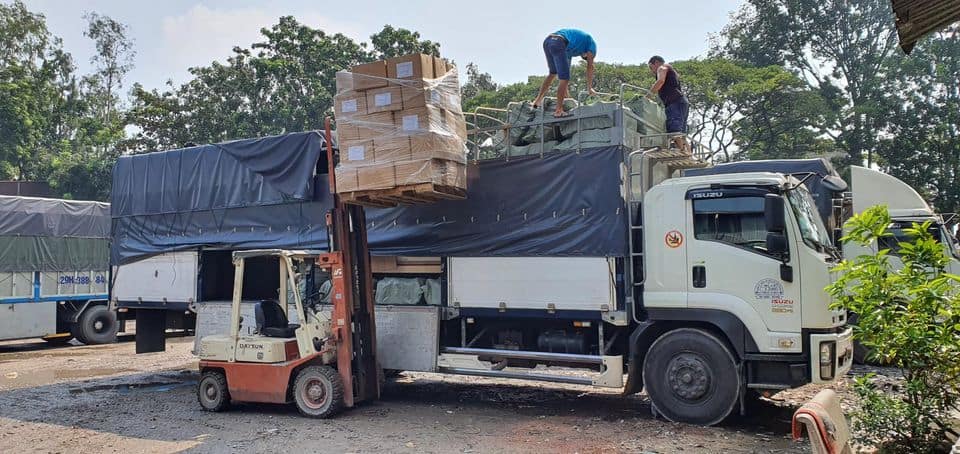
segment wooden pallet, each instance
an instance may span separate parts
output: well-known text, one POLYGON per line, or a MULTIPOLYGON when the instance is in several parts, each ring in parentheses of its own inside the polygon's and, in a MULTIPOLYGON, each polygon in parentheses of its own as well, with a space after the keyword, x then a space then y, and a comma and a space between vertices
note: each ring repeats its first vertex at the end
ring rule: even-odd
POLYGON ((458 200, 467 198, 465 189, 450 186, 446 186, 430 183, 421 183, 380 190, 368 190, 343 193, 339 194, 344 203, 375 207, 394 207, 398 205, 407 205, 432 203, 444 200, 458 200))

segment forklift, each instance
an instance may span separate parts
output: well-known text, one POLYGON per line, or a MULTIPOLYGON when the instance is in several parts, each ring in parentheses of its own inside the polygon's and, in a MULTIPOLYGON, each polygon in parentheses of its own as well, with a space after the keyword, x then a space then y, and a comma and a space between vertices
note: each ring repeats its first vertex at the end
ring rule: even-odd
POLYGON ((278 249, 239 251, 233 252, 234 280, 229 334, 207 336, 201 339, 198 350, 200 377, 197 390, 199 404, 206 411, 222 411, 235 402, 295 404, 302 415, 317 418, 326 418, 364 401, 378 399, 380 394, 381 372, 376 358, 374 304, 369 250, 367 243, 365 214, 362 206, 345 204, 336 192, 331 128, 329 117, 325 124, 330 193, 334 196, 334 206, 326 215, 329 252, 282 250, 278 249), (259 257, 275 257, 280 265, 280 284, 279 301, 261 301, 255 305, 256 332, 244 336, 240 332, 245 261, 259 257), (318 304, 305 304, 299 292, 295 262, 328 273, 331 281, 330 300, 333 308, 329 316, 318 304), (289 324, 287 287, 289 286, 299 324, 289 324))

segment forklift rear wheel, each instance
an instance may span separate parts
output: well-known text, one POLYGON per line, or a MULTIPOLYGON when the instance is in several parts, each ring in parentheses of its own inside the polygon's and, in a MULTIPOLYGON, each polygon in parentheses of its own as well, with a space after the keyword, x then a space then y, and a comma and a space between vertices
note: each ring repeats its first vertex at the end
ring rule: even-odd
POLYGON ((327 366, 310 366, 301 370, 297 375, 294 386, 294 399, 299 412, 305 416, 317 418, 327 418, 339 412, 344 406, 343 397, 344 393, 343 384, 339 374, 335 369, 327 366))
POLYGON ((211 370, 203 373, 199 382, 197 390, 198 400, 202 408, 207 411, 216 412, 222 411, 228 407, 230 403, 230 396, 226 378, 223 372, 211 370))

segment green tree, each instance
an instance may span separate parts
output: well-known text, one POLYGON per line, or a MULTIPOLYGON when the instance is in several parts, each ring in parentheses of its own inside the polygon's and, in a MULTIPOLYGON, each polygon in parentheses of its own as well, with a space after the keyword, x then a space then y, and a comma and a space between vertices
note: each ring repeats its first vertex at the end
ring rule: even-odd
POLYGON ((389 25, 384 25, 383 29, 370 37, 370 41, 373 48, 372 59, 375 60, 391 58, 413 53, 421 53, 436 56, 440 56, 440 44, 429 40, 421 40, 421 36, 419 32, 409 30, 401 28, 395 28, 389 25))
MULTIPOLYGON (((898 254, 904 266, 896 266, 889 260, 889 250, 882 249, 873 254, 846 260, 835 268, 840 277, 827 288, 837 306, 860 315, 854 334, 879 360, 902 370, 906 383, 897 393, 879 389, 866 377, 857 380, 855 389, 860 398, 860 409, 854 413, 854 427, 862 442, 882 448, 883 452, 946 452, 948 438, 958 436, 951 413, 960 410, 960 296, 960 277, 944 272, 950 260, 942 246, 929 232, 929 222, 906 230, 912 241, 901 243, 898 254)), ((845 227, 850 233, 843 239, 877 250, 879 238, 891 235, 886 231, 892 220, 886 208, 878 205, 849 220, 845 227)))
POLYGON ((850 156, 850 162, 859 163, 865 158, 870 162, 876 143, 877 132, 882 126, 889 112, 881 108, 882 82, 890 78, 892 65, 897 65, 894 22, 889 3, 873 0, 747 0, 747 4, 732 18, 715 47, 716 53, 758 66, 781 65, 794 72, 825 100, 832 112, 818 128, 819 134, 834 139, 850 156))
POLYGON ((140 131, 124 143, 124 149, 138 151, 180 147, 189 142, 205 143, 307 130, 322 129, 324 117, 331 113, 335 91, 335 73, 354 65, 408 50, 436 52, 440 45, 426 41, 418 41, 419 34, 388 26, 370 38, 374 41, 373 51, 341 34, 331 34, 302 24, 287 15, 272 27, 262 29, 263 40, 247 48, 236 47, 225 63, 213 62, 209 66, 190 68, 193 79, 177 87, 170 83, 164 90, 147 90, 139 85, 134 85, 128 121, 140 131))
POLYGON ((883 169, 903 180, 922 193, 942 212, 960 212, 960 129, 960 78, 960 24, 922 39, 910 57, 900 58, 892 77, 884 81, 883 88, 886 114, 885 133, 878 139, 877 160, 883 169))
POLYGON ((91 100, 91 107, 103 123, 117 122, 119 109, 121 105, 119 91, 123 86, 124 78, 133 67, 133 61, 136 54, 133 40, 128 36, 129 27, 106 16, 94 12, 84 15, 89 25, 84 35, 94 41, 97 52, 89 59, 96 72, 84 78, 84 83, 88 91, 87 95, 91 100))
POLYGON ((24 180, 43 180, 48 170, 48 158, 61 143, 68 140, 73 134, 72 125, 80 109, 79 90, 73 71, 74 67, 70 55, 63 51, 61 40, 49 33, 43 16, 29 12, 21 1, 10 4, 0 4, 0 48, 5 49, 0 55, 0 132, 0 177, 24 180))

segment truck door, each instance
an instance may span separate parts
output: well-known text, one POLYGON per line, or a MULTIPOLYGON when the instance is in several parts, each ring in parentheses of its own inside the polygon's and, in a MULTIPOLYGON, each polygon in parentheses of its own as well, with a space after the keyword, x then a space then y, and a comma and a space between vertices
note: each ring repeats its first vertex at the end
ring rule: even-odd
MULTIPOLYGON (((688 228, 688 308, 712 309, 726 311, 738 317, 754 335, 757 344, 761 351, 781 350, 799 351, 799 329, 801 325, 800 300, 800 271, 798 266, 792 266, 792 283, 781 277, 782 260, 767 253, 764 211, 766 188, 738 188, 734 189, 691 190, 687 194, 688 228), (768 334, 766 338, 757 338, 760 333, 768 334), (767 332, 781 332, 780 336, 767 332)), ((786 233, 791 250, 790 257, 797 256, 789 224, 786 233)))

